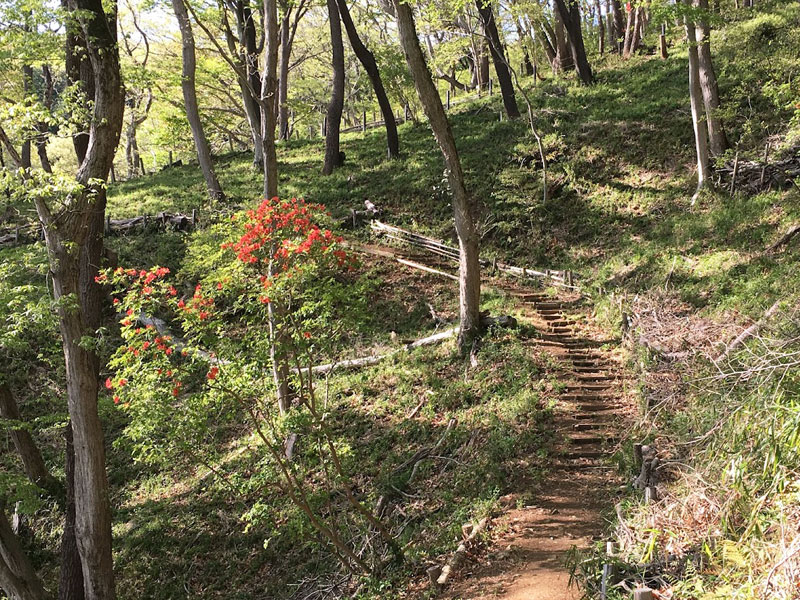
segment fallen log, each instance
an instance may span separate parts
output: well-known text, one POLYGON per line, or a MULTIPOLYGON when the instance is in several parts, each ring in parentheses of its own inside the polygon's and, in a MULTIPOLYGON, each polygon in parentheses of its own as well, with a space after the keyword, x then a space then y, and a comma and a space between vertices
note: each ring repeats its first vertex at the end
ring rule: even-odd
POLYGON ((791 226, 787 232, 783 235, 767 249, 767 253, 773 252, 779 248, 788 244, 800 231, 800 224, 796 224, 791 226))
POLYGON ((469 545, 474 541, 476 537, 486 529, 489 521, 489 517, 485 517, 476 524, 471 526, 469 533, 459 545, 448 562, 443 568, 437 580, 438 586, 445 586, 450 576, 459 566, 467 552, 469 545))
POLYGON ((396 354, 409 351, 416 348, 441 342, 457 335, 459 328, 455 327, 445 331, 423 338, 407 344, 401 349, 395 350, 382 354, 375 355, 325 364, 312 367, 312 374, 326 374, 338 369, 347 369, 358 368, 366 366, 372 366, 396 354))

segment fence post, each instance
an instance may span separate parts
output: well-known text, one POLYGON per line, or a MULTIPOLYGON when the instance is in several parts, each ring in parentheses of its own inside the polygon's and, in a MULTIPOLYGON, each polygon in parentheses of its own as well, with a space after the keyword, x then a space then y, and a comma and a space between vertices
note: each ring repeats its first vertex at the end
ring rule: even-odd
POLYGON ((404 108, 404 120, 406 123, 409 119, 409 108, 407 104, 406 104, 404 108))
POLYGON ((139 158, 140 168, 141 174, 144 175, 146 174, 145 168, 144 161, 142 157, 139 158))
POLYGON ((640 588, 636 588, 633 592, 633 600, 653 600, 653 593, 651 589, 646 587, 642 587, 640 588))
POLYGON ((197 210, 198 209, 194 208, 192 209, 192 213, 191 220, 193 229, 196 229, 197 223, 197 210))
POLYGON ((169 152, 169 166, 171 167, 173 164, 173 152, 171 149, 169 152))
POLYGON ((666 39, 666 28, 665 24, 661 24, 661 32, 659 37, 660 47, 660 56, 662 60, 666 60, 668 57, 666 39))
POLYGON ((493 92, 493 81, 490 77, 488 84, 489 96, 492 96, 493 92))
POLYGON ((367 115, 366 111, 363 111, 362 116, 362 132, 366 133, 367 127, 367 115))

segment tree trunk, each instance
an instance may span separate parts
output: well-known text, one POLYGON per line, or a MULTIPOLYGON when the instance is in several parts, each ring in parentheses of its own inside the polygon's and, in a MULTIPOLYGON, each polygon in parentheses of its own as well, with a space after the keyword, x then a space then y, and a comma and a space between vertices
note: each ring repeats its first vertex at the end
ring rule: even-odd
POLYGON ((554 12, 554 34, 558 71, 565 72, 571 69, 574 65, 572 59, 572 55, 567 42, 566 32, 562 15, 557 8, 554 12))
POLYGON ((322 171, 323 175, 329 175, 342 164, 340 149, 340 130, 344 99, 345 70, 341 23, 336 0, 327 0, 332 50, 332 69, 333 73, 331 99, 328 107, 326 119, 327 125, 324 163, 322 171))
MULTIPOLYGON (((698 180, 697 191, 692 200, 693 204, 701 189, 706 185, 709 172, 709 155, 707 135, 707 129, 702 122, 703 118, 703 97, 700 83, 699 62, 695 25, 685 17, 685 27, 687 36, 689 57, 689 85, 692 119, 696 145, 698 180)), ((692 0, 684 0, 687 6, 691 6, 692 0)))
POLYGON ((278 78, 278 103, 279 107, 278 116, 278 121, 279 139, 284 141, 289 139, 291 132, 289 119, 288 90, 289 60, 290 61, 292 45, 290 31, 290 21, 291 14, 289 10, 285 10, 281 25, 280 36, 280 70, 278 78))
POLYGON ((64 532, 62 536, 61 549, 61 559, 58 594, 58 600, 83 600, 85 596, 81 562, 75 535, 76 512, 74 488, 75 476, 75 453, 73 439, 72 423, 68 423, 65 429, 65 466, 66 494, 64 532))
POLYGON ((126 151, 127 173, 128 179, 133 179, 138 175, 139 169, 140 157, 136 135, 137 127, 135 113, 133 107, 130 107, 130 116, 126 129, 126 151))
POLYGON ((5 514, 5 506, 0 498, 0 588, 9 596, 10 600, 44 600, 47 596, 43 587, 32 566, 20 545, 5 514))
POLYGON ((581 23, 581 19, 579 10, 577 0, 555 0, 557 7, 562 19, 569 38, 572 54, 572 59, 581 82, 585 85, 589 85, 593 83, 594 79, 586 54, 584 44, 581 23), (569 1, 569 7, 564 3, 569 1))
POLYGON ((611 0, 611 4, 613 11, 614 34, 613 35, 614 45, 618 54, 622 55, 623 51, 624 37, 624 22, 621 4, 620 5, 620 0, 611 0))
MULTIPOLYGON (((104 185, 111 167, 120 136, 124 106, 124 92, 121 79, 116 34, 116 12, 106 14, 101 0, 67 0, 68 13, 81 12, 81 37, 85 45, 92 76, 94 91, 93 115, 89 124, 86 148, 76 178, 83 190, 72 195, 64 207, 57 201, 55 214, 42 196, 34 198, 38 215, 44 227, 54 291, 61 335, 65 354, 67 400, 75 441, 75 472, 74 485, 76 512, 75 535, 81 560, 86 597, 90 600, 113 600, 115 596, 112 555, 111 516, 105 461, 104 437, 97 409, 99 359, 85 344, 85 337, 94 338, 97 330, 89 324, 99 322, 100 305, 89 301, 90 296, 99 297, 99 285, 94 282, 102 249, 102 235, 106 197, 104 185)), ((76 152, 81 154, 83 145, 76 140, 76 152)), ((68 54, 67 65, 69 71, 72 58, 68 54)))
POLYGON ((261 95, 259 99, 259 104, 261 115, 261 138, 263 153, 263 161, 262 165, 264 178, 263 193, 265 198, 273 198, 278 196, 278 167, 275 141, 277 116, 275 110, 275 102, 278 91, 277 75, 279 50, 279 29, 277 0, 263 0, 265 39, 264 65, 261 77, 261 95))
POLYGON ((626 20, 622 54, 625 58, 629 58, 631 51, 630 52, 633 31, 634 13, 636 9, 631 7, 627 12, 627 18, 626 20))
POLYGON ((480 45, 479 75, 480 87, 483 88, 488 88, 490 75, 489 58, 489 54, 486 42, 484 40, 480 45))
POLYGON ((555 40, 555 34, 545 19, 539 22, 540 30, 540 34, 538 37, 554 73, 558 71, 559 67, 559 63, 557 57, 557 51, 551 40, 555 40))
MULTIPOLYGON (((63 497, 63 489, 60 483, 50 473, 45 464, 39 449, 28 430, 22 428, 11 428, 9 433, 22 463, 24 471, 29 480, 41 489, 58 498, 63 497)), ((21 422, 21 416, 15 399, 7 383, 0 383, 0 418, 7 420, 21 422)))
POLYGON ((595 0, 594 5, 597 16, 598 30, 598 49, 600 56, 604 55, 605 49, 605 22, 602 13, 601 5, 599 0, 595 0))
MULTIPOLYGON (((713 65, 710 47, 710 28, 707 19, 701 16, 701 20, 697 25, 696 31, 699 68, 699 79, 704 101, 706 120, 711 151, 714 156, 720 156, 728 149, 729 145, 724 127, 718 115, 720 104, 717 79, 713 65)), ((698 6, 705 11, 709 9, 708 0, 698 0, 698 6)))
POLYGON ((485 33, 489 42, 489 47, 500 87, 506 113, 510 119, 518 118, 520 115, 515 96, 514 88, 509 69, 504 55, 491 4, 482 0, 476 0, 476 5, 483 24, 485 33))
POLYGON ((182 75, 181 84, 187 118, 191 129, 198 157, 198 161, 205 180, 209 197, 213 201, 224 199, 224 194, 220 185, 214 169, 211 154, 200 116, 195 84, 196 64, 195 43, 188 12, 183 0, 172 0, 172 5, 180 29, 182 44, 182 75))
POLYGON ((432 80, 419 43, 411 6, 402 0, 393 0, 401 44, 421 102, 431 128, 444 157, 447 175, 452 195, 456 231, 459 241, 459 255, 460 327, 458 343, 460 352, 464 354, 469 353, 473 340, 480 334, 480 269, 478 251, 478 236, 474 223, 475 203, 466 190, 463 173, 453 134, 437 90, 432 80))
POLYGON ((337 0, 340 15, 349 39, 351 47, 364 68, 370 80, 385 123, 387 138, 387 150, 389 158, 397 158, 399 154, 399 142, 396 124, 391 105, 385 91, 374 55, 362 42, 358 34, 347 6, 347 0, 337 0))

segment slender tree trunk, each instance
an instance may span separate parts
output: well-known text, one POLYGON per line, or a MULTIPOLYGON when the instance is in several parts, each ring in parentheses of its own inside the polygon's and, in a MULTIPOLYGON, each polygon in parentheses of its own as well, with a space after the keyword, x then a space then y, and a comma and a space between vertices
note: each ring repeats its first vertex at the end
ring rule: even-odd
POLYGON ((344 56, 341 26, 336 0, 327 0, 332 50, 332 69, 333 73, 331 99, 328 107, 326 119, 327 125, 324 163, 322 173, 327 176, 332 173, 335 168, 341 166, 340 139, 340 130, 344 99, 344 81, 345 77, 344 56))
POLYGON ((634 23, 631 32, 630 44, 627 50, 626 58, 628 58, 638 51, 642 37, 644 15, 644 11, 643 7, 638 7, 633 10, 634 16, 634 23))
MULTIPOLYGON (((24 428, 11 428, 9 433, 20 458, 26 475, 30 481, 50 494, 58 498, 63 497, 64 491, 61 485, 50 473, 45 464, 39 449, 30 433, 24 428)), ((0 383, 0 419, 21 422, 22 420, 16 401, 7 383, 0 383)))
POLYGON ((66 490, 65 515, 64 531, 61 544, 61 561, 59 579, 58 600, 83 600, 85 596, 80 556, 74 533, 76 520, 76 512, 74 488, 75 480, 75 448, 74 450, 72 424, 68 423, 65 429, 65 468, 66 490))
POLYGON ((16 537, 6 516, 4 504, 0 498, 0 588, 13 600, 45 600, 47 595, 29 560, 23 551, 16 537))
POLYGON ((554 36, 556 44, 556 54, 558 66, 558 71, 565 72, 573 68, 574 64, 572 58, 572 54, 568 45, 566 31, 562 15, 558 9, 554 10, 554 36))
POLYGON ((453 134, 440 98, 432 79, 419 43, 411 6, 402 0, 393 0, 401 44, 421 102, 431 128, 444 157, 447 175, 452 195, 456 231, 459 241, 460 265, 459 269, 460 317, 459 348, 462 354, 469 352, 473 342, 480 332, 480 270, 478 250, 479 239, 474 223, 475 203, 466 190, 463 173, 453 134))
POLYGON ((349 39, 351 47, 364 68, 370 80, 385 123, 387 138, 387 149, 389 158, 397 158, 399 154, 399 142, 396 124, 391 105, 387 96, 374 55, 362 42, 356 29, 347 6, 347 0, 337 0, 340 15, 349 39))
POLYGON ((624 35, 625 29, 623 12, 620 0, 611 0, 611 4, 613 9, 614 37, 614 45, 618 54, 622 55, 624 48, 624 35))
POLYGON ((242 92, 243 104, 253 140, 253 165, 261 169, 263 165, 263 143, 261 133, 262 127, 259 100, 261 92, 261 76, 259 72, 259 53, 255 21, 251 7, 242 0, 237 0, 234 5, 239 39, 244 51, 244 74, 238 76, 239 85, 242 92))
POLYGON ((594 5, 597 16, 598 30, 598 49, 600 56, 604 55, 605 49, 605 22, 602 13, 601 5, 599 0, 595 0, 594 5))
POLYGON ((540 35, 538 36, 541 45, 547 57, 553 71, 555 74, 559 69, 559 63, 557 53, 557 49, 554 47, 553 40, 555 40, 555 33, 546 20, 539 21, 540 31, 540 35))
POLYGON ((572 59, 581 82, 585 85, 593 84, 594 78, 586 54, 584 44, 581 23, 581 19, 579 10, 577 0, 555 0, 556 5, 563 22, 569 38, 572 54, 572 59), (564 3, 569 1, 569 7, 564 3))
POLYGON ((140 157, 136 135, 137 127, 135 113, 131 106, 128 123, 126 129, 126 151, 127 173, 128 179, 133 179, 138 175, 139 169, 140 157))
POLYGON ((279 91, 278 93, 279 115, 278 121, 279 139, 284 140, 288 140, 291 132, 289 118, 288 93, 288 87, 289 65, 292 48, 290 30, 290 21, 291 14, 289 10, 286 10, 282 20, 280 35, 280 70, 278 78, 279 91))
MULTIPOLYGON (((728 149, 729 145, 723 124, 718 115, 720 104, 717 79, 713 64, 710 46, 710 27, 706 18, 702 17, 697 26, 696 31, 699 68, 699 80, 703 96, 711 153, 715 156, 721 155, 728 149)), ((702 10, 709 11, 708 0, 699 0, 698 5, 702 10)))
POLYGON ((187 118, 191 129, 198 157, 198 161, 206 183, 208 195, 212 201, 220 200, 225 197, 215 172, 211 154, 200 116, 195 84, 196 62, 195 43, 188 12, 183 0, 172 0, 173 9, 177 19, 181 35, 182 45, 182 77, 181 84, 187 118))
POLYGON ((265 198, 273 198, 278 196, 278 167, 275 141, 277 116, 275 110, 275 102, 278 91, 277 72, 280 41, 277 0, 263 0, 265 40, 264 64, 261 79, 261 96, 259 100, 261 115, 261 137, 263 152, 263 164, 264 184, 263 191, 265 198))
POLYGON ((481 88, 488 88, 490 75, 489 56, 488 46, 484 40, 480 45, 479 78, 481 88))
POLYGON ((506 113, 510 119, 518 118, 520 115, 515 96, 514 87, 499 36, 491 4, 482 0, 476 0, 476 5, 483 24, 485 33, 489 42, 489 47, 500 87, 506 113))
MULTIPOLYGON (((689 57, 689 88, 693 126, 696 145, 698 180, 697 191, 692 200, 693 204, 701 189, 706 185, 709 173, 709 154, 707 134, 707 128, 702 122, 704 116, 703 111, 703 97, 700 83, 699 62, 695 25, 685 18, 685 26, 687 37, 689 57)), ((691 7, 691 0, 685 0, 686 5, 691 7)))

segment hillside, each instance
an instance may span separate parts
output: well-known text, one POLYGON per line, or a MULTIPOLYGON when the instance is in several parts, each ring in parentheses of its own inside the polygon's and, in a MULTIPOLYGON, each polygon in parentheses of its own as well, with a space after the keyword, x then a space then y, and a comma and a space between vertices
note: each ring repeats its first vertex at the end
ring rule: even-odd
MULTIPOLYGON (((320 138, 279 142, 279 196, 323 204, 331 215, 318 217, 357 259, 351 269, 332 275, 310 268, 295 293, 305 301, 329 283, 316 308, 300 315, 309 350, 293 376, 312 388, 312 365, 388 353, 387 359, 359 369, 316 371, 313 379, 322 419, 295 412, 270 420, 267 435, 252 425, 253 409, 212 394, 198 395, 179 408, 148 379, 134 388, 149 404, 113 398, 144 366, 120 358, 133 336, 111 299, 133 302, 117 289, 109 290, 97 352, 112 363, 101 370, 100 414, 106 438, 118 598, 434 598, 428 568, 446 563, 469 524, 491 518, 446 594, 453 598, 510 597, 504 577, 533 568, 524 546, 533 534, 516 524, 534 506, 550 508, 547 493, 569 495, 572 484, 593 498, 578 548, 549 555, 547 569, 570 572, 582 593, 599 598, 604 563, 614 566, 608 599, 629 598, 632 586, 646 584, 672 599, 796 598, 800 577, 800 411, 798 405, 800 249, 792 229, 800 224, 799 181, 782 178, 774 168, 800 165, 800 4, 767 0, 714 28, 712 43, 730 149, 715 165, 713 184, 693 205, 695 153, 689 105, 686 48, 677 34, 664 61, 650 45, 631 58, 591 55, 597 84, 581 87, 571 74, 522 79, 547 158, 548 199, 542 200, 541 161, 527 122, 506 120, 500 95, 463 98, 448 113, 477 212, 482 257, 531 269, 572 271, 579 291, 559 289, 550 278, 514 279, 484 267, 481 310, 517 319, 511 327, 490 327, 471 359, 458 357, 452 340, 410 349, 408 344, 458 325, 457 264, 377 237, 366 222, 352 228, 349 215, 369 201, 380 209, 380 221, 457 245, 442 158, 421 112, 399 127, 401 158, 387 160, 383 129, 342 134, 345 163, 330 176, 321 176, 324 149, 320 138), (564 396, 575 391, 574 370, 594 373, 601 361, 614 383, 596 388, 597 399, 614 389, 613 427, 589 449, 603 474, 575 479, 564 462, 576 415, 564 396), (318 513, 374 569, 369 576, 343 567, 342 552, 307 516, 318 513), (575 341, 596 350, 597 356, 552 353, 545 347, 563 319, 575 341), (636 485, 642 444, 658 455, 649 503, 636 485), (298 483, 283 484, 282 463, 264 450, 276 439, 281 444, 303 431, 286 464, 298 483), (386 517, 393 545, 358 504, 386 517), (286 499, 300 489, 309 508, 286 499), (728 350, 733 339, 755 323, 748 336, 728 350), (741 179, 730 186, 734 162, 741 179)), ((221 366, 236 393, 272 394, 269 372, 223 358, 264 354, 264 331, 252 315, 263 307, 238 304, 227 286, 242 273, 221 244, 235 241, 238 224, 260 204, 261 176, 248 151, 214 157, 226 199, 211 202, 198 166, 190 162, 109 186, 107 214, 113 218, 197 210, 198 227, 184 231, 150 229, 106 237, 109 265, 145 271, 164 266, 181 302, 219 292, 217 330, 168 311, 182 335, 221 350, 187 378, 186 387, 208 385, 221 366)), ((8 374, 53 475, 63 479, 64 369, 43 242, 1 249, 0 315, 8 325, 0 340, 10 351, 8 374)), ((30 495, 12 451, 0 450, 3 482, 29 505, 21 540, 48 589, 58 587, 61 500, 30 495)), ((150 310, 145 298, 128 317, 150 310)))

